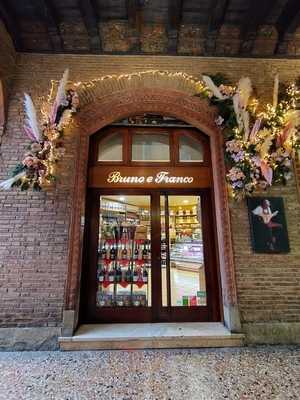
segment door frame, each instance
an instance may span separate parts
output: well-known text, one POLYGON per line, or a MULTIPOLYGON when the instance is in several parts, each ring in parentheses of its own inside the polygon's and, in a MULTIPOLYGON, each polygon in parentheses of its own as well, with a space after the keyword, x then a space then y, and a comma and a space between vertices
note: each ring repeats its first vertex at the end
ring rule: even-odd
POLYGON ((165 322, 220 321, 220 301, 219 280, 216 255, 215 227, 212 203, 212 194, 210 189, 165 189, 161 188, 153 189, 114 188, 110 189, 106 188, 98 189, 88 189, 86 207, 87 222, 85 227, 83 267, 81 291, 80 312, 79 318, 82 323, 129 322, 165 322), (152 276, 151 295, 152 302, 151 307, 122 307, 118 308, 108 307, 102 307, 97 309, 95 299, 97 284, 96 276, 97 260, 96 250, 98 246, 97 237, 93 232, 99 232, 99 195, 110 195, 151 195, 151 272, 152 276), (161 236, 160 195, 169 195, 188 194, 201 196, 201 206, 203 229, 203 236, 210 236, 204 247, 204 257, 207 299, 207 306, 185 307, 162 307, 161 262, 161 248, 160 244, 161 236))

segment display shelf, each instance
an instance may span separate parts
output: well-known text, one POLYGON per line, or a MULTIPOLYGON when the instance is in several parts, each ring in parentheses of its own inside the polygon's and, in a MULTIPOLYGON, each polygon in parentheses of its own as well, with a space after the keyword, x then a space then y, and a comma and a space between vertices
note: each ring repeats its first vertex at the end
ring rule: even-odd
POLYGON ((201 225, 197 222, 184 222, 180 223, 176 223, 175 230, 176 228, 176 226, 179 225, 198 225, 196 226, 201 225))
POLYGON ((194 217, 198 217, 198 215, 196 214, 185 214, 181 215, 174 215, 175 218, 181 218, 194 217))
POLYGON ((104 287, 105 288, 109 287, 111 285, 119 285, 125 288, 131 285, 132 284, 137 286, 140 288, 147 285, 148 284, 148 280, 147 282, 138 281, 136 282, 130 281, 131 282, 126 281, 122 281, 118 282, 114 281, 113 282, 109 281, 98 281, 98 284, 104 287))
POLYGON ((196 240, 192 241, 190 240, 188 241, 176 242, 171 246, 170 257, 170 261, 179 262, 203 262, 203 245, 201 240, 196 240))

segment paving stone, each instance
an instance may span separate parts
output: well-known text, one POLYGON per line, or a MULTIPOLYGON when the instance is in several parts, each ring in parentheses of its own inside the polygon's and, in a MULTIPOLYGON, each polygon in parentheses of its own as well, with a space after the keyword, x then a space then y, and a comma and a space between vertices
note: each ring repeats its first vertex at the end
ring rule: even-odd
POLYGON ((218 400, 225 399, 250 400, 279 400, 300 399, 300 347, 252 347, 254 348, 203 349, 119 351, 45 352, 20 352, 0 353, 0 400, 88 400, 92 399, 111 400, 218 400))

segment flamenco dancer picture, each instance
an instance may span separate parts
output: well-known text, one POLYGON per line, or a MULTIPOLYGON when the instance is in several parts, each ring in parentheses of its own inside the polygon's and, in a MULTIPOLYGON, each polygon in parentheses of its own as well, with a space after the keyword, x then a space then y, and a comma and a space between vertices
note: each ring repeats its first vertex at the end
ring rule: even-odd
POLYGON ((271 205, 271 201, 267 199, 259 199, 259 202, 253 210, 253 206, 250 208, 252 216, 254 241, 256 246, 256 250, 261 251, 265 250, 267 252, 279 252, 283 251, 286 244, 287 238, 285 238, 285 227, 283 223, 284 219, 283 211, 278 203, 278 207, 271 205), (275 217, 277 217, 275 221, 275 217))

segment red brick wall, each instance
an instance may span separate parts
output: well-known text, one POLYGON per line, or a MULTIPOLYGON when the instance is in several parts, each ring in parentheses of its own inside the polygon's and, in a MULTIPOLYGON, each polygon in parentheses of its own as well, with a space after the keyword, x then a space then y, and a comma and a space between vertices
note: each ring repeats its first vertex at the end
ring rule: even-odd
MULTIPOLYGON (((73 182, 74 148, 72 136, 66 138, 67 152, 64 163, 60 165, 61 182, 46 192, 36 193, 21 193, 17 190, 0 193, 0 326, 32 326, 61 325, 67 262, 67 245, 70 210, 71 190, 73 182)), ((2 146, 2 160, 0 164, 0 179, 6 178, 9 171, 22 156, 28 142, 22 131, 23 114, 22 97, 24 90, 31 94, 35 103, 39 104, 41 97, 48 94, 50 80, 60 78, 64 69, 69 66, 72 80, 86 81, 107 74, 116 74, 153 69, 161 69, 175 71, 182 71, 198 77, 201 72, 208 73, 224 72, 234 81, 244 75, 249 75, 256 86, 259 95, 265 99, 270 98, 274 73, 279 72, 282 80, 291 80, 300 75, 300 61, 290 60, 228 59, 181 57, 147 57, 129 56, 125 57, 52 55, 19 55, 9 107, 8 122, 2 146)), ((275 255, 271 256, 252 254, 250 243, 248 218, 244 202, 231 205, 231 211, 239 304, 243 322, 260 321, 300 321, 300 211, 295 182, 293 181, 285 188, 276 188, 270 193, 284 197, 290 239, 291 251, 288 255, 275 255)))

